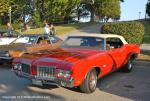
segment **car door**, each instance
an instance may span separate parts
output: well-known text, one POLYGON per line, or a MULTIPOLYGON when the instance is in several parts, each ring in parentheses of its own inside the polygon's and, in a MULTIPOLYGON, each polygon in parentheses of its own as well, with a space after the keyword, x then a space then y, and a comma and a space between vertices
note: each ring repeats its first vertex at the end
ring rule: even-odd
POLYGON ((119 38, 107 38, 106 41, 107 45, 106 43, 106 49, 107 49, 109 54, 112 58, 114 62, 114 66, 115 68, 113 69, 117 69, 120 68, 123 64, 126 58, 127 54, 126 55, 127 51, 126 53, 126 48, 123 43, 119 38))

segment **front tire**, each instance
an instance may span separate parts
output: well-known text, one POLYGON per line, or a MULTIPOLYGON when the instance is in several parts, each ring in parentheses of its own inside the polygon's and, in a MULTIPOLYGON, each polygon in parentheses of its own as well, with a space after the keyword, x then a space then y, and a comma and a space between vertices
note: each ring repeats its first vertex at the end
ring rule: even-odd
POLYGON ((81 85, 80 86, 80 90, 85 93, 91 93, 95 91, 96 90, 97 80, 97 73, 95 69, 91 69, 93 70, 89 71, 85 79, 81 85))

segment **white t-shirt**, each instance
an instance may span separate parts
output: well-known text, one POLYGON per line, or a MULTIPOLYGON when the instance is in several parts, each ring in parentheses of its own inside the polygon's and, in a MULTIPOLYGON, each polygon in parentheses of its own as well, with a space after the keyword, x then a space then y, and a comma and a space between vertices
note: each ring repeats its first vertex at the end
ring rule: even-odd
POLYGON ((44 32, 45 34, 49 34, 50 32, 49 26, 45 26, 44 28, 44 32))

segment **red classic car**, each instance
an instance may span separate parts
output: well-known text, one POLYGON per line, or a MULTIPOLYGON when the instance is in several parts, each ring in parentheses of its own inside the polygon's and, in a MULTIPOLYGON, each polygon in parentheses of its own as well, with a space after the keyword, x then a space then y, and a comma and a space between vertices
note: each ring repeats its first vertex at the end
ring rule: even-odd
POLYGON ((40 85, 51 84, 55 84, 66 87, 80 87, 81 91, 86 93, 90 93, 95 91, 97 83, 97 79, 102 77, 109 73, 110 73, 119 69, 121 69, 125 72, 130 72, 132 69, 132 63, 133 61, 137 56, 140 52, 139 46, 134 44, 128 44, 122 36, 109 34, 80 34, 78 35, 73 35, 69 36, 61 46, 62 47, 52 50, 46 50, 35 53, 23 55, 21 58, 16 58, 13 62, 13 70, 18 76, 30 79, 31 80, 33 84, 40 85))

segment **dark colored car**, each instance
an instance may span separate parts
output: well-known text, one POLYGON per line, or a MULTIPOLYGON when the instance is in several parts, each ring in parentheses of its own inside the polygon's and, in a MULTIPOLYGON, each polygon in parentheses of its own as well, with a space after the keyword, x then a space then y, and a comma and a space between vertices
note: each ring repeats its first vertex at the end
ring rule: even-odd
POLYGON ((63 41, 59 38, 55 36, 51 36, 42 34, 29 34, 25 35, 22 35, 16 39, 11 43, 8 45, 0 45, 0 63, 7 62, 11 62, 12 59, 15 58, 19 57, 26 53, 26 54, 28 53, 32 53, 42 50, 48 49, 52 49, 58 47, 62 42, 63 41))

